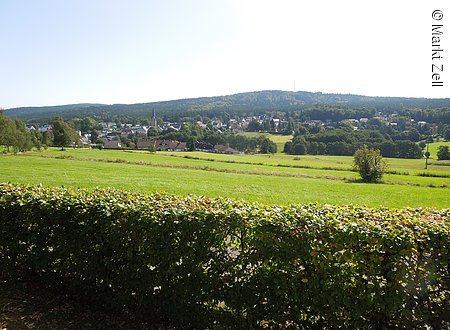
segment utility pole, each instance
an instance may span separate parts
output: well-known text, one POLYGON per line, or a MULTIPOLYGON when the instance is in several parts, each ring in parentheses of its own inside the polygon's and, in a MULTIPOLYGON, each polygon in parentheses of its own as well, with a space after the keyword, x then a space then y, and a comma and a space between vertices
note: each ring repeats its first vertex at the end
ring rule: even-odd
POLYGON ((427 169, 428 165, 428 158, 430 157, 429 148, 429 144, 427 140, 427 151, 425 152, 425 156, 426 160, 425 169, 427 169))

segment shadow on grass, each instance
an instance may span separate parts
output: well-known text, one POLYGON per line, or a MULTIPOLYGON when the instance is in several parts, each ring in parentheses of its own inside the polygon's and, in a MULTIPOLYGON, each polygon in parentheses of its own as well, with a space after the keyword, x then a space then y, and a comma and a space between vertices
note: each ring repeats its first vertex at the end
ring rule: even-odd
POLYGON ((367 182, 363 181, 360 177, 359 179, 355 178, 348 178, 344 180, 345 183, 356 184, 354 183, 363 184, 373 185, 380 184, 390 184, 381 180, 374 182, 367 182))

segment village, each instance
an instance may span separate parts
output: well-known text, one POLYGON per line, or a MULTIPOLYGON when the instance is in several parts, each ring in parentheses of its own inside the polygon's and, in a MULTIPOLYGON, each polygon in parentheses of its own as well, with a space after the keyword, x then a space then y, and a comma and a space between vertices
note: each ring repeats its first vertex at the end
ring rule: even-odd
MULTIPOLYGON (((328 132, 338 129, 350 131, 356 131, 370 129, 381 129, 388 126, 391 133, 412 130, 418 135, 422 134, 427 128, 427 123, 423 121, 416 121, 412 118, 401 117, 396 114, 383 114, 379 112, 370 118, 364 117, 339 120, 326 119, 294 118, 283 112, 273 112, 260 115, 248 116, 237 116, 228 119, 203 117, 185 118, 181 121, 164 121, 153 114, 153 118, 131 123, 122 123, 118 121, 95 121, 91 118, 78 119, 78 128, 76 128, 77 141, 72 142, 74 146, 104 149, 134 149, 154 151, 196 151, 227 154, 240 154, 246 152, 278 152, 273 148, 262 148, 254 143, 250 148, 246 142, 239 142, 229 143, 230 134, 255 138, 259 135, 246 135, 246 132, 263 133, 268 133, 289 136, 316 134, 320 132, 328 132), (79 125, 80 121, 91 122, 91 125, 79 125)), ((48 146, 54 141, 52 124, 45 124, 40 126, 27 126, 28 131, 36 130, 42 135, 47 136, 48 146)), ((72 122, 72 126, 76 127, 77 125, 72 122)))

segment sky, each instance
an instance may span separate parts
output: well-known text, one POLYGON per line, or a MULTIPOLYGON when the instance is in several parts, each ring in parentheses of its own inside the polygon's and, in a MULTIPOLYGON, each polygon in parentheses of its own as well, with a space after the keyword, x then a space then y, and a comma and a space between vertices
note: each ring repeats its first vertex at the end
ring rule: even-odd
POLYGON ((329 0, 304 1, 298 0, 41 0, 0 0, 0 108, 88 103, 139 103, 208 96, 215 96, 262 90, 303 91, 384 96, 450 98, 450 0, 381 0, 377 1, 329 0), (442 24, 440 39, 442 59, 432 59, 432 24, 442 24), (432 64, 445 66, 439 75, 444 87, 432 87, 432 64), (443 13, 441 20, 433 19, 435 9, 443 13))

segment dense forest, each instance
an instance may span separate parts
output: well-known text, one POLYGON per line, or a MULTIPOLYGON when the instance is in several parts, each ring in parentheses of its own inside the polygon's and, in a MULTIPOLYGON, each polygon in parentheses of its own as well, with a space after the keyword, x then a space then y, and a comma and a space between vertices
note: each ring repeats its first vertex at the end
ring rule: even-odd
POLYGON ((88 116, 100 120, 118 120, 125 122, 150 118, 155 112, 165 120, 174 121, 184 117, 191 117, 197 115, 205 116, 210 118, 219 117, 223 119, 231 118, 241 115, 258 115, 276 111, 290 113, 297 117, 315 119, 331 119, 338 120, 360 116, 372 118, 378 112, 413 116, 420 120, 425 120, 429 122, 450 122, 450 98, 441 99, 383 97, 374 97, 346 94, 327 94, 323 93, 275 91, 261 91, 222 96, 197 98, 137 104, 116 104, 112 105, 96 104, 83 104, 45 107, 25 107, 5 110, 8 116, 36 122, 48 120, 57 116, 61 116, 66 119, 88 116))

